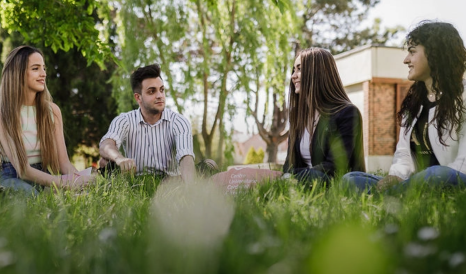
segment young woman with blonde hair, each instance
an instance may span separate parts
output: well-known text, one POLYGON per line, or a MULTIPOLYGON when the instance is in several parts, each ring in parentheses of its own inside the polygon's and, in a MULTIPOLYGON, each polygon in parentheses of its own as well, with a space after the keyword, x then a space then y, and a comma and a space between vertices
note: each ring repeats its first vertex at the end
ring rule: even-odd
POLYGON ((55 185, 66 188, 79 188, 85 186, 94 176, 79 176, 75 167, 71 164, 67 154, 63 131, 62 115, 58 106, 52 102, 51 96, 46 86, 46 74, 43 54, 36 48, 29 46, 20 46, 11 51, 7 57, 2 72, 0 91, 0 147, 2 166, 0 184, 3 188, 26 191, 28 193, 36 193, 41 187, 55 185), (61 176, 57 174, 66 174, 61 176))
POLYGON ((319 48, 309 48, 300 52, 295 60, 290 86, 289 103, 289 119, 290 125, 287 157, 284 166, 284 172, 292 174, 301 182, 307 182, 317 179, 327 182, 336 175, 342 175, 349 171, 365 171, 363 143, 362 117, 357 107, 352 104, 343 87, 333 56, 326 50, 319 48))

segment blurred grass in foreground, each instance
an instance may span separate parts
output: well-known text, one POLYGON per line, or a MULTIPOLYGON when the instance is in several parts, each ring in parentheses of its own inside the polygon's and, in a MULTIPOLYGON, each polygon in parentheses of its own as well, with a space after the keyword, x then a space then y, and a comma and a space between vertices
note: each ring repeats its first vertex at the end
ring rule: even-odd
POLYGON ((360 194, 341 188, 337 179, 329 188, 316 184, 312 190, 283 180, 265 183, 248 190, 243 190, 234 195, 226 195, 207 182, 163 185, 149 176, 137 178, 118 176, 109 181, 102 179, 85 193, 63 192, 57 194, 43 193, 37 197, 28 199, 18 194, 8 194, 0 196, 0 273, 329 273, 466 273, 466 191, 462 189, 439 190, 415 186, 402 194, 391 195, 377 194, 372 195, 360 194))

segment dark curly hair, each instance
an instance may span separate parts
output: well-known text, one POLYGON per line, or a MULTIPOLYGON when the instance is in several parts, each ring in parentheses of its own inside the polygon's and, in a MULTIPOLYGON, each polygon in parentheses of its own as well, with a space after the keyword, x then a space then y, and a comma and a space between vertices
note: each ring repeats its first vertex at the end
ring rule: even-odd
MULTIPOLYGON (((432 80, 432 89, 438 98, 438 105, 434 117, 437 123, 437 130, 440 142, 446 146, 443 136, 447 132, 451 138, 454 129, 458 134, 461 129, 466 109, 463 104, 462 96, 464 89, 463 82, 463 78, 466 68, 466 51, 463 41, 458 32, 451 24, 442 22, 422 21, 418 26, 409 33, 406 38, 406 45, 411 46, 422 45, 426 56, 431 73, 432 80)), ((401 109, 397 115, 399 124, 406 128, 405 135, 412 124, 413 120, 418 114, 423 101, 427 94, 427 89, 425 83, 421 81, 416 81, 410 88, 405 99, 402 102, 401 109), (403 122, 402 120, 403 116, 407 119, 403 122)))

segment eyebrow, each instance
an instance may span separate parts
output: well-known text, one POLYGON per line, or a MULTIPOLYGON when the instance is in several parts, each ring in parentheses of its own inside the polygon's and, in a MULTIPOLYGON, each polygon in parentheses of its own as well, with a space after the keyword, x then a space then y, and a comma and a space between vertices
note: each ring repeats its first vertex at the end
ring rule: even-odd
POLYGON ((415 46, 411 45, 413 46, 409 46, 407 50, 409 51, 410 50, 415 48, 415 46))
MULTIPOLYGON (((150 86, 152 87, 148 87, 147 90, 152 89, 157 89, 157 87, 150 86)), ((165 85, 163 85, 159 87, 160 89, 165 87, 163 86, 165 85)))

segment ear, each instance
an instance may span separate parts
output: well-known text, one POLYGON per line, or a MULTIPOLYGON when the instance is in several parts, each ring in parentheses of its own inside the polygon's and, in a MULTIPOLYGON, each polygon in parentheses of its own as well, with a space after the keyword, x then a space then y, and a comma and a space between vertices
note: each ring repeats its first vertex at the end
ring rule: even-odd
POLYGON ((133 94, 135 99, 139 104, 141 99, 140 98, 141 94, 137 93, 136 93, 133 94))

